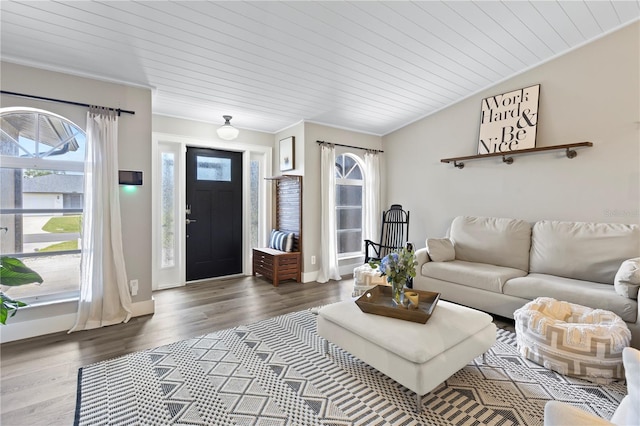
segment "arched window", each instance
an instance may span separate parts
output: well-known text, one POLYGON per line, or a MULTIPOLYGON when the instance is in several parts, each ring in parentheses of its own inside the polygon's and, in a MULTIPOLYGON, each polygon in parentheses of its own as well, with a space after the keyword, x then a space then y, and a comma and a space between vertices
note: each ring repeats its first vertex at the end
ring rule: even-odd
POLYGON ((0 251, 2 255, 19 258, 28 266, 40 274, 44 280, 43 286, 29 285, 10 288, 9 297, 29 302, 68 296, 76 294, 79 288, 80 241, 83 201, 85 133, 80 127, 63 117, 44 110, 29 108, 0 108, 0 251))
POLYGON ((363 169, 358 158, 354 155, 346 153, 336 157, 335 171, 336 183, 336 224, 338 256, 343 258, 362 254, 363 239, 362 235, 363 223, 363 169))

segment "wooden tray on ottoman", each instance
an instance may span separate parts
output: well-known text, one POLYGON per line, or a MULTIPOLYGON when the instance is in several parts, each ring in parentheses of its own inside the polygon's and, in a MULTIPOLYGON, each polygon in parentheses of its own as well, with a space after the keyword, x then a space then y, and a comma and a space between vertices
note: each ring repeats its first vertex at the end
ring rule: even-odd
POLYGON ((409 309, 403 306, 398 306, 392 300, 392 286, 379 285, 367 291, 355 301, 358 306, 363 312, 415 322, 424 324, 429 320, 435 308, 440 297, 440 293, 408 289, 405 291, 418 293, 419 297, 419 305, 417 309, 409 309))

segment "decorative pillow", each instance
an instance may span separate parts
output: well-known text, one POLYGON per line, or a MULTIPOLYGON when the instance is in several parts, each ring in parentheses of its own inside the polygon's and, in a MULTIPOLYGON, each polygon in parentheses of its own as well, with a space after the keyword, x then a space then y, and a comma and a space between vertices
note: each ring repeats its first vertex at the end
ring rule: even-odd
POLYGON ((441 239, 426 239, 426 245, 427 251, 432 261, 437 262, 451 261, 455 259, 455 250, 453 244, 451 240, 447 238, 441 239))
POLYGON ((287 252, 291 252, 293 248, 294 233, 288 233, 273 229, 271 233, 269 247, 274 249, 287 252))
POLYGON ((638 258, 630 259, 623 262, 615 275, 614 284, 615 291, 622 296, 633 299, 638 299, 638 292, 640 288, 640 257, 638 258))

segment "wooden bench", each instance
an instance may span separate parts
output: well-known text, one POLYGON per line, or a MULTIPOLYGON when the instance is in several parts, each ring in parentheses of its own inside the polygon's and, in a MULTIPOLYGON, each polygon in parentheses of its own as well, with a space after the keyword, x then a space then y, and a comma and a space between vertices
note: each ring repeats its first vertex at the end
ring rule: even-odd
POLYGON ((269 248, 253 248, 252 276, 261 275, 270 280, 276 288, 282 280, 291 279, 301 283, 302 255, 302 177, 294 175, 285 175, 268 179, 276 182, 276 229, 294 234, 293 251, 286 252, 269 248))
POLYGON ((253 276, 260 274, 272 281, 272 283, 276 288, 281 280, 293 279, 297 282, 301 281, 301 252, 285 252, 269 248, 253 248, 253 276))

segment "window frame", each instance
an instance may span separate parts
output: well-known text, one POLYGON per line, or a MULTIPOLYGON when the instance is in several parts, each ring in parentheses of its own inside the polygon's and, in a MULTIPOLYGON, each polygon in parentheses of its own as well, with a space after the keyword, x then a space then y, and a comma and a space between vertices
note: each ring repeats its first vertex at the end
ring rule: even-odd
MULTIPOLYGON (((48 154, 58 147, 70 142, 73 138, 68 138, 46 152, 46 155, 39 155, 33 152, 28 152, 14 137, 6 133, 4 134, 19 146, 19 153, 28 153, 29 157, 18 157, 0 154, 1 169, 26 170, 60 171, 64 172, 81 173, 84 179, 85 171, 85 160, 78 161, 51 159, 48 154)), ((8 107, 0 109, 0 117, 9 114, 34 114, 35 119, 39 121, 42 115, 56 118, 68 125, 72 126, 79 131, 76 136, 81 134, 85 141, 86 150, 86 130, 67 118, 48 110, 26 107, 8 107)), ((19 299, 31 305, 40 305, 75 300, 79 299, 80 287, 78 281, 78 288, 74 290, 60 291, 55 293, 27 296, 20 296, 19 299)), ((0 208, 0 214, 14 215, 37 214, 61 214, 76 213, 83 214, 83 208, 17 208, 0 208)), ((3 256, 9 256, 17 258, 52 257, 81 253, 81 246, 77 249, 39 252, 2 253, 3 256)), ((40 144, 40 136, 35 143, 37 148, 40 144)))
MULTIPOLYGON (((362 188, 362 198, 360 208, 361 214, 360 225, 359 229, 362 237, 364 230, 364 203, 365 175, 364 164, 361 158, 352 152, 342 152, 336 156, 336 164, 338 163, 338 159, 343 156, 351 158, 359 169, 362 177, 361 179, 352 179, 335 177, 336 195, 337 193, 338 185, 347 186, 358 186, 362 188)), ((337 256, 339 260, 360 257, 364 255, 364 240, 361 238, 360 251, 342 252, 337 251, 337 256)), ((341 210, 345 210, 351 208, 359 208, 355 206, 338 206, 336 201, 335 211, 336 217, 336 228, 335 230, 337 242, 341 230, 337 227, 338 217, 338 212, 341 210)), ((351 231, 356 230, 359 228, 348 228, 343 231, 351 231)), ((335 250, 339 250, 337 246, 335 250)))

